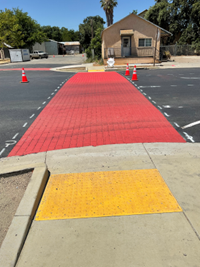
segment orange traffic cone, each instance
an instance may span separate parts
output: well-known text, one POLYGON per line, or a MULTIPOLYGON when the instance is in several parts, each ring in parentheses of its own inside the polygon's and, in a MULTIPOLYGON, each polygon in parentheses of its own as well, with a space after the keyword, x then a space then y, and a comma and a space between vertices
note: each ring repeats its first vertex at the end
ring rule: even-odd
POLYGON ((136 70, 136 64, 134 67, 132 78, 132 80, 137 81, 138 80, 136 70))
POLYGON ((21 83, 28 83, 29 82, 27 78, 23 67, 22 69, 22 79, 21 83))
POLYGON ((129 68, 129 64, 127 62, 126 73, 125 71, 125 76, 129 76, 130 75, 129 68))

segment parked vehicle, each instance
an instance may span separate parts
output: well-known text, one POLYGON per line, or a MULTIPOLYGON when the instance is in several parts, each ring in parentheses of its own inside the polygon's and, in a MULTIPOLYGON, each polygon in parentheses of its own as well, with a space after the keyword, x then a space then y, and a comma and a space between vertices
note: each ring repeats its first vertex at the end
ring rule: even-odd
POLYGON ((30 59, 37 58, 41 59, 42 58, 48 58, 48 54, 46 52, 38 50, 34 50, 36 51, 32 51, 34 52, 30 54, 30 59))

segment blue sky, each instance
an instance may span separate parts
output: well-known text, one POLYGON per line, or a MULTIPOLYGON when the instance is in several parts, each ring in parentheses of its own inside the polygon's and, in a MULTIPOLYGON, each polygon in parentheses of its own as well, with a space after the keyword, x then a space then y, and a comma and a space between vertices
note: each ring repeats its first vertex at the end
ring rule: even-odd
MULTIPOLYGON (((38 22, 41 26, 48 25, 61 27, 65 27, 71 29, 78 30, 79 24, 83 22, 83 19, 89 16, 93 16, 98 15, 102 17, 106 21, 105 13, 101 7, 99 0, 71 0, 61 0, 57 1, 47 0, 22 1, 14 0, 0 0, 0 9, 3 10, 6 8, 11 10, 13 7, 21 9, 38 22)), ((136 0, 130 1, 122 0, 118 0, 118 6, 114 10, 114 22, 119 20, 126 16, 135 9, 138 10, 139 13, 153 5, 154 5, 155 1, 153 0, 136 0)))

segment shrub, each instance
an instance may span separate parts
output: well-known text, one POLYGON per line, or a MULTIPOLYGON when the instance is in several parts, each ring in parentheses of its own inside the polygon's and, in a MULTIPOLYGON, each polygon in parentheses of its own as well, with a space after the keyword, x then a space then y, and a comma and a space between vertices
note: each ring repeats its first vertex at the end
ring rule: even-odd
POLYGON ((170 59, 171 57, 171 55, 169 51, 165 51, 165 55, 167 59, 170 59))

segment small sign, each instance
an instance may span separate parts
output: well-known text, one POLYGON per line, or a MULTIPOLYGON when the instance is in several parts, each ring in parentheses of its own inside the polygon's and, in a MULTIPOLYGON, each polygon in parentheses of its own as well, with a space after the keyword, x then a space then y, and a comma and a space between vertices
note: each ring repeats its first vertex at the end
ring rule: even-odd
POLYGON ((108 58, 108 59, 107 63, 109 67, 114 67, 114 62, 115 64, 114 58, 108 58))
POLYGON ((28 49, 22 49, 22 55, 23 61, 29 61, 30 59, 30 54, 28 49))

